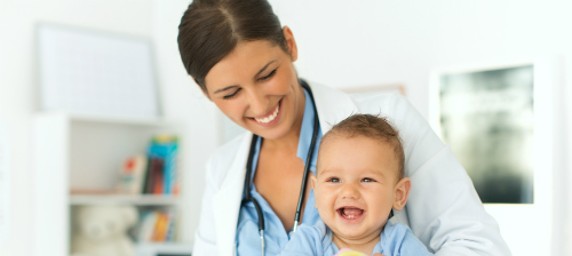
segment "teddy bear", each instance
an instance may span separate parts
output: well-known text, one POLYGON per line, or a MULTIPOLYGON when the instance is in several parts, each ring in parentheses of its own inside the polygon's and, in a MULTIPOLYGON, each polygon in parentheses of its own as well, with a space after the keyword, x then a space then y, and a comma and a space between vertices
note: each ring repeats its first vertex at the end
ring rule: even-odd
POLYGON ((138 212, 136 208, 131 206, 88 205, 75 207, 73 213, 73 229, 71 247, 72 256, 134 256, 134 248, 133 243, 128 234, 128 230, 135 225, 138 219, 138 212))

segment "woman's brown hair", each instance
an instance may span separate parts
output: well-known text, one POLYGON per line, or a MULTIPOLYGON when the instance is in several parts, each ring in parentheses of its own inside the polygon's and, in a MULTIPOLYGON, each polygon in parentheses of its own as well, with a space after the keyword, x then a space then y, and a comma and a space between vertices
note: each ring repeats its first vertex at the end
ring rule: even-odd
POLYGON ((282 27, 278 18, 274 13, 269 3, 265 0, 194 0, 188 7, 181 19, 179 27, 178 40, 179 51, 186 71, 206 93, 205 77, 212 67, 232 51, 240 41, 267 40, 276 44, 284 50, 289 51, 282 31, 282 27))

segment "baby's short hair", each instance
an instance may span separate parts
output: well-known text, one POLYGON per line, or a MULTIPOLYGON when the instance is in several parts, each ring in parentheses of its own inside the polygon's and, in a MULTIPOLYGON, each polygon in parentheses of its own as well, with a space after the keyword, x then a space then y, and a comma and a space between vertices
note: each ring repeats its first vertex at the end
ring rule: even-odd
POLYGON ((328 141, 333 135, 350 137, 362 136, 376 140, 383 143, 387 143, 393 147, 396 159, 398 160, 399 166, 398 176, 400 179, 404 177, 404 150, 397 130, 384 118, 369 114, 354 114, 334 125, 322 138, 321 145, 328 141))

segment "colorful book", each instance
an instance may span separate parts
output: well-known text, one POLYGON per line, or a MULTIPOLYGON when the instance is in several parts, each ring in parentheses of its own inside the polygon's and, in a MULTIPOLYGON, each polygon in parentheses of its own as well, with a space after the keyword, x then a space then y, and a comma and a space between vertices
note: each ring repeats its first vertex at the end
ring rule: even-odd
POLYGON ((165 212, 158 212, 157 214, 157 218, 155 224, 154 231, 152 235, 152 241, 157 242, 162 242, 166 241, 167 236, 168 232, 170 218, 169 217, 165 212))
POLYGON ((137 235, 137 240, 140 242, 160 242, 173 241, 174 227, 173 222, 173 217, 168 210, 162 209, 157 209, 155 210, 151 210, 144 213, 141 220, 137 235))
POLYGON ((155 224, 157 220, 158 214, 154 211, 150 211, 144 213, 140 222, 137 236, 137 240, 140 242, 147 242, 152 241, 152 236, 154 232, 155 224))
POLYGON ((145 174, 147 170, 147 157, 144 155, 135 155, 127 158, 123 163, 120 170, 120 177, 118 187, 119 192, 134 195, 139 194, 143 191, 144 187, 145 178, 145 174))
MULTIPOLYGON (((171 135, 161 135, 153 137, 150 145, 148 149, 148 157, 151 159, 162 159, 163 163, 162 174, 160 177, 162 183, 161 192, 164 194, 173 194, 176 190, 177 167, 178 143, 178 137, 171 135)), ((157 190, 153 190, 154 192, 159 191, 157 190)))
POLYGON ((148 168, 147 168, 144 188, 145 188, 143 192, 147 194, 163 194, 164 190, 164 160, 161 158, 149 156, 148 164, 148 168))

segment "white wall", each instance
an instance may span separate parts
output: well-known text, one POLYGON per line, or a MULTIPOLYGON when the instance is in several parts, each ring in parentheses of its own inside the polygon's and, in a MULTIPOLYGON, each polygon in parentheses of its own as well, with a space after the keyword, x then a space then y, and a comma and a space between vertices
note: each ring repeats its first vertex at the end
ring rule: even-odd
MULTIPOLYGON (((547 55, 560 55, 568 64, 572 58, 572 35, 569 31, 572 18, 567 12, 572 9, 572 3, 565 0, 495 0, 478 1, 460 0, 410 1, 366 0, 357 2, 318 0, 270 0, 283 22, 291 27, 297 39, 300 53, 297 67, 302 77, 339 88, 399 82, 405 84, 408 97, 423 115, 428 116, 428 84, 430 71, 436 68, 501 61, 547 55)), ((0 0, 0 119, 8 123, 13 143, 12 166, 12 234, 7 241, 0 241, 0 255, 30 255, 29 234, 33 232, 30 220, 34 211, 32 193, 29 136, 30 116, 33 112, 35 77, 33 38, 34 22, 49 21, 154 38, 157 52, 157 66, 166 115, 184 119, 189 126, 189 136, 184 143, 191 150, 188 162, 192 167, 186 181, 196 195, 187 199, 192 210, 187 232, 192 233, 197 223, 205 160, 218 142, 216 133, 218 121, 211 103, 205 100, 184 72, 176 48, 176 27, 188 0, 28 0, 24 1, 0 0)), ((567 216, 571 216, 572 193, 564 187, 572 182, 572 175, 568 174, 570 163, 563 160, 556 165, 560 168, 556 181, 558 214, 565 222, 560 223, 555 239, 560 244, 552 255, 572 255, 571 248, 563 242, 572 239, 572 225, 567 216)), ((567 112, 558 113, 561 131, 567 131, 571 126, 572 106, 564 99, 565 95, 572 95, 570 89, 572 67, 565 65, 559 95, 567 112)), ((570 133, 558 137, 559 157, 570 159, 570 133)), ((518 227, 507 227, 511 229, 526 230, 526 222, 518 227)))
POLYGON ((151 1, 147 0, 86 0, 82 1, 66 0, 28 0, 24 1, 8 0, 0 0, 0 120, 7 123, 12 143, 11 176, 11 229, 7 239, 0 242, 0 255, 33 255, 33 222, 33 211, 42 211, 33 207, 34 184, 33 183, 31 157, 31 116, 35 109, 34 98, 36 92, 36 69, 34 59, 34 25, 39 22, 52 22, 132 35, 152 37, 152 17, 151 1))

